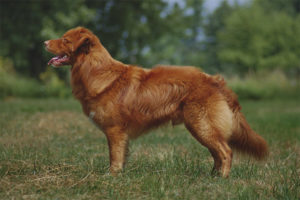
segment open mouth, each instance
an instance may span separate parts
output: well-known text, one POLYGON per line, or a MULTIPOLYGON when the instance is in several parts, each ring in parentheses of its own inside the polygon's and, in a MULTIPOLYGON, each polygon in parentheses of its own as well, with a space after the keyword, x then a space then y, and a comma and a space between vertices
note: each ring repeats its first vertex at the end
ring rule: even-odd
POLYGON ((58 55, 60 56, 56 56, 51 59, 48 63, 48 65, 52 65, 52 66, 56 67, 64 65, 69 65, 70 61, 70 58, 66 55, 58 55))

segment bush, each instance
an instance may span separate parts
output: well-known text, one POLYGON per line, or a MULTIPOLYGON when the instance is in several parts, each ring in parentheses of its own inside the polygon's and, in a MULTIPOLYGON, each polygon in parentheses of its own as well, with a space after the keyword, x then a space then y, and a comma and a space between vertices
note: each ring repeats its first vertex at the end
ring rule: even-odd
POLYGON ((281 98, 285 98, 300 97, 300 93, 299 80, 292 79, 288 79, 285 74, 277 70, 272 72, 267 72, 259 74, 249 74, 244 78, 242 79, 236 76, 228 79, 228 85, 238 94, 239 98, 244 99, 255 99, 253 100, 260 99, 281 98))
POLYGON ((0 98, 11 97, 9 96, 16 97, 66 97, 70 96, 71 92, 65 85, 57 76, 55 73, 51 73, 47 72, 41 75, 44 78, 42 83, 36 80, 21 76, 15 72, 12 64, 9 60, 0 58, 0 98))
POLYGON ((68 89, 65 84, 57 75, 54 71, 52 67, 49 67, 45 73, 40 74, 40 78, 43 82, 45 85, 45 92, 48 96, 59 97, 67 97, 71 95, 71 91, 69 87, 68 89))

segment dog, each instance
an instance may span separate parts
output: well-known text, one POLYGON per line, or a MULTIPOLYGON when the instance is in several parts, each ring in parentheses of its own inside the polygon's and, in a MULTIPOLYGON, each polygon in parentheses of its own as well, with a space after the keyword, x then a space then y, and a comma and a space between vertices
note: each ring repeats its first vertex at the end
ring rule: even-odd
POLYGON ((46 50, 55 55, 47 64, 56 67, 67 65, 71 65, 71 83, 73 96, 80 101, 84 113, 104 132, 108 142, 110 161, 110 171, 114 176, 123 170, 128 150, 128 143, 130 139, 136 138, 151 129, 171 121, 173 125, 183 123, 194 138, 208 149, 214 160, 212 173, 228 177, 231 167, 233 154, 231 149, 235 149, 259 159, 266 157, 268 153, 268 147, 266 141, 251 129, 244 116, 241 112, 241 107, 234 92, 227 87, 224 79, 220 76, 211 76, 194 67, 186 66, 171 66, 157 65, 151 70, 123 63, 114 59, 103 46, 97 36, 84 27, 78 27, 68 31, 59 39, 49 40, 44 42, 46 50))

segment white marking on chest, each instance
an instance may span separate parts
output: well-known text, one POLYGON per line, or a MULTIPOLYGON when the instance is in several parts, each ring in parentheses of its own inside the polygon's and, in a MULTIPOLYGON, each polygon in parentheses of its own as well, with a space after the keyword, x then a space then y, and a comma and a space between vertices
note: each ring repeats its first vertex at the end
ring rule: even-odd
POLYGON ((93 122, 95 121, 93 119, 96 113, 95 111, 91 111, 89 114, 89 119, 93 122))
POLYGON ((94 117, 96 114, 96 112, 95 111, 91 111, 89 114, 89 119, 95 126, 101 130, 102 130, 102 129, 99 124, 98 124, 94 121, 94 117))

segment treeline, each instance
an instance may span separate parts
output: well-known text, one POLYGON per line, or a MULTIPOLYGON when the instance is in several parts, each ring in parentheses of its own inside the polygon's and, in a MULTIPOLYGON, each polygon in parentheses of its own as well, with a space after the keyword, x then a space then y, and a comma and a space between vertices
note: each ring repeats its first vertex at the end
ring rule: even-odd
MULTIPOLYGON (((24 1, 10 0, 2 0, 0 5, 0 55, 1 59, 10 59, 17 73, 41 80, 41 73, 46 72, 46 64, 51 56, 44 50, 43 41, 49 39, 59 37, 68 29, 77 26, 84 26, 90 29, 99 36, 101 41, 114 57, 124 62, 150 67, 158 63, 181 65, 191 65, 198 66, 210 73, 220 72, 230 74, 246 75, 250 72, 267 71, 279 69, 290 75, 300 74, 300 0, 253 0, 241 5, 236 4, 230 5, 227 1, 223 1, 215 11, 207 14, 203 7, 203 0, 187 0, 179 4, 161 0, 142 1, 136 0, 129 1, 111 0, 104 1, 82 0, 64 0, 42 1, 28 0, 24 1)), ((64 79, 66 72, 58 69, 60 78, 64 79)))

